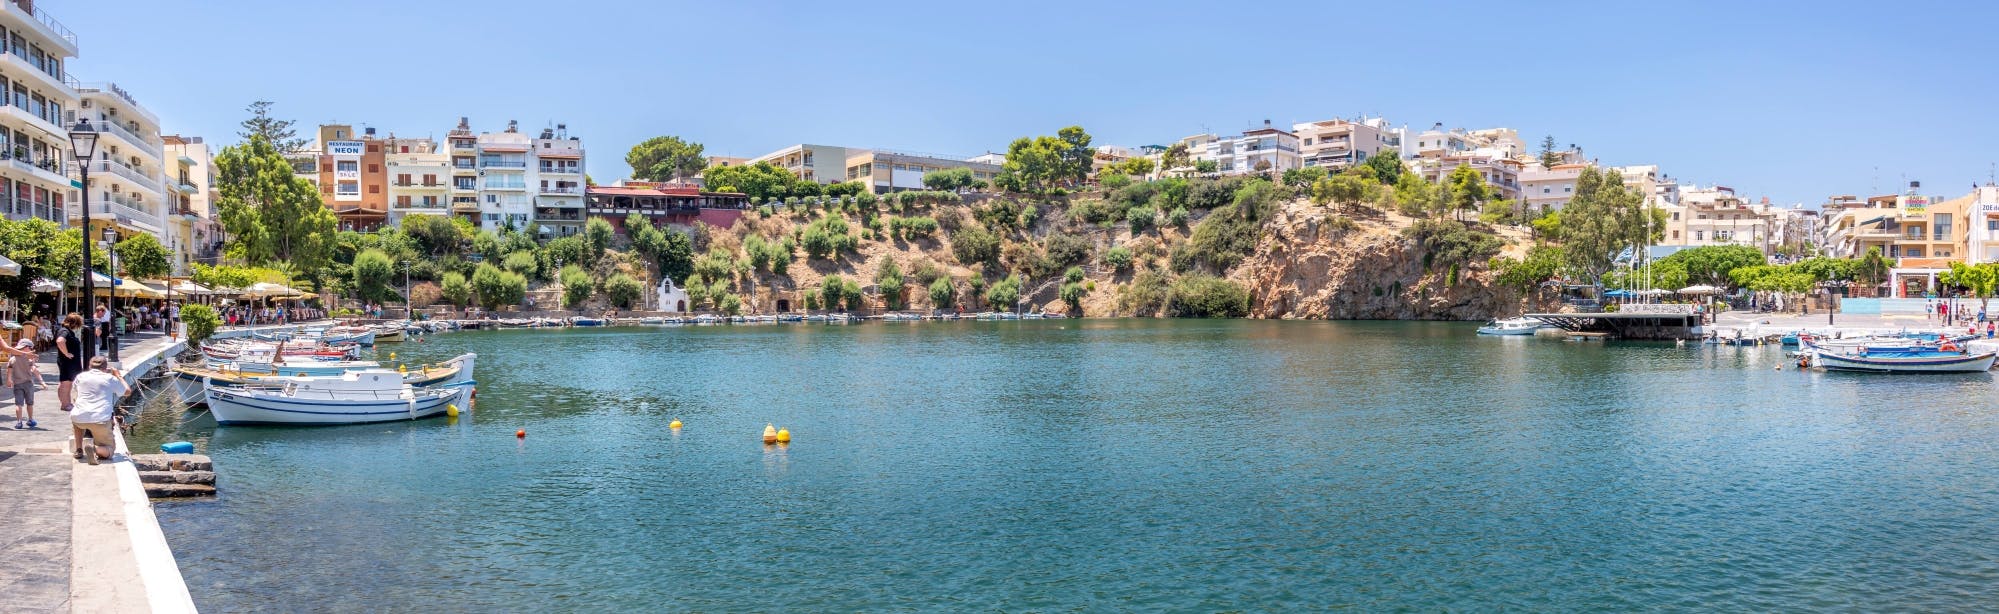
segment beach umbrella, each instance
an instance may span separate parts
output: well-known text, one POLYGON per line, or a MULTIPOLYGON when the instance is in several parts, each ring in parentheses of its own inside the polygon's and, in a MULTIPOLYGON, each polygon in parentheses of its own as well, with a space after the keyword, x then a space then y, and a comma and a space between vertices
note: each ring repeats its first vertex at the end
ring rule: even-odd
POLYGON ((22 268, 19 264, 4 256, 0 256, 0 276, 19 276, 22 268))
POLYGON ((62 283, 51 279, 41 278, 32 283, 30 287, 31 292, 38 293, 55 293, 60 291, 64 288, 62 283))
POLYGON ((1718 288, 1708 285, 1696 285, 1680 289, 1677 293, 1684 294, 1694 294, 1698 295, 1705 294, 1715 294, 1719 292, 1718 288))
POLYGON ((204 296, 216 294, 216 291, 207 288, 188 280, 180 280, 171 285, 171 290, 176 294, 180 294, 198 296, 204 296))

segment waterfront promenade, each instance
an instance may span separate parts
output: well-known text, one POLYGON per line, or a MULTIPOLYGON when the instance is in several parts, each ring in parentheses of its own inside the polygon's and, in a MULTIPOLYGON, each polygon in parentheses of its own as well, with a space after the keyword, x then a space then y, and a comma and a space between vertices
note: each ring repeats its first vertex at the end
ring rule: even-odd
MULTIPOLYGON (((160 531, 121 435, 113 460, 93 467, 69 456, 70 419, 59 407, 52 351, 38 364, 49 387, 36 393, 36 429, 15 430, 11 418, 0 423, 0 481, 9 491, 0 501, 0 516, 7 531, 0 544, 8 563, 0 566, 0 612, 190 612, 195 609, 171 552, 160 531)), ((136 379, 186 346, 159 333, 128 334, 120 353, 122 371, 137 389, 136 379)), ((238 326, 218 333, 220 337, 252 330, 238 326)))

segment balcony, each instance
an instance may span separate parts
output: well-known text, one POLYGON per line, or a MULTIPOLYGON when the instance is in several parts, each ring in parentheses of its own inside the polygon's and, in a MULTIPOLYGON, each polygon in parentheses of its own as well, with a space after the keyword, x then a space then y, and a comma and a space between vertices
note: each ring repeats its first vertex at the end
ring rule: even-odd
POLYGON ((538 170, 542 174, 578 175, 582 172, 580 168, 572 167, 543 167, 538 170))
POLYGON ((37 203, 27 199, 18 199, 5 195, 0 195, 0 212, 4 212, 6 219, 13 220, 44 219, 62 224, 64 212, 57 210, 51 203, 37 203))
MULTIPOLYGON (((25 123, 60 140, 66 140, 68 131, 57 123, 60 118, 52 119, 41 115, 35 109, 30 109, 31 98, 7 95, 3 97, 8 104, 0 105, 0 112, 25 123)), ((9 4, 1 1, 0 4, 9 4)))
POLYGON ((582 187, 572 186, 566 186, 556 187, 544 186, 539 188, 539 193, 549 195, 581 195, 585 192, 582 187))
POLYGON ((157 138, 151 139, 144 138, 126 126, 113 121, 91 121, 90 125, 106 134, 115 136, 127 142, 132 146, 150 154, 156 160, 164 160, 163 151, 163 145, 157 138))
POLYGON ((481 186, 480 189, 491 191, 526 191, 527 187, 525 184, 488 183, 481 186))
POLYGON ((5 5, 5 10, 15 13, 32 26, 44 37, 64 51, 64 55, 73 57, 78 54, 77 36, 45 11, 38 8, 31 11, 12 1, 0 3, 5 5))
POLYGON ((36 65, 28 58, 18 53, 9 51, 0 60, 0 64, 17 69, 11 73, 16 75, 25 74, 40 82, 45 87, 57 93, 59 98, 76 98, 76 88, 81 86, 73 77, 60 70, 50 71, 36 65))
POLYGON ((27 173, 33 177, 47 182, 56 183, 66 186, 71 186, 71 180, 66 175, 64 166, 53 158, 45 157, 39 160, 31 160, 24 150, 11 155, 0 151, 0 159, 13 169, 27 173))
POLYGON ((478 210, 478 202, 471 200, 454 200, 451 204, 451 209, 453 212, 466 213, 476 213, 478 210))
POLYGON ((111 160, 94 160, 89 163, 90 172, 96 174, 107 174, 114 175, 141 188, 152 192, 157 196, 162 194, 159 180, 149 177, 141 171, 111 160))
POLYGON ((91 198, 89 210, 93 217, 112 219, 118 223, 154 232, 162 229, 159 217, 144 210, 136 201, 118 196, 99 193, 91 198))
POLYGON ((406 204, 395 204, 391 207, 396 210, 407 211, 443 211, 447 208, 444 203, 440 201, 416 201, 406 204))
POLYGON ((476 142, 470 141, 455 141, 450 141, 449 148, 450 153, 461 153, 472 154, 477 152, 476 142))
POLYGON ((526 165, 525 161, 483 160, 479 162, 479 168, 516 169, 525 169, 526 165))
POLYGON ((556 208, 544 208, 536 210, 535 219, 542 222, 581 222, 584 218, 584 211, 580 209, 556 208))

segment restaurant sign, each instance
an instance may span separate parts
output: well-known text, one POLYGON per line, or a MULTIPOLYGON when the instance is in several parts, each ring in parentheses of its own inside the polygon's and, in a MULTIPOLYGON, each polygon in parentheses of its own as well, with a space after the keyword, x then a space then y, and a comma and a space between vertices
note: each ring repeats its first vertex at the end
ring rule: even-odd
POLYGON ((365 144, 361 141, 327 141, 327 154, 335 156, 358 156, 362 155, 365 144))
POLYGON ((1907 195, 1902 198, 1902 204, 1903 214, 1907 216, 1919 216, 1927 213, 1927 207, 1930 203, 1928 197, 1920 195, 1907 195))

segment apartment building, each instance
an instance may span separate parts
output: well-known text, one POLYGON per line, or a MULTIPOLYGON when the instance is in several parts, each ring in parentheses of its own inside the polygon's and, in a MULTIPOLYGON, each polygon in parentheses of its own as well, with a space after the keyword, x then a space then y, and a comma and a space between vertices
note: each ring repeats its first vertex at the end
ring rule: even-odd
POLYGON ((584 149, 580 139, 567 134, 566 124, 557 124, 553 129, 544 129, 532 143, 528 181, 536 189, 533 197, 534 217, 544 236, 566 236, 580 233, 586 216, 584 159, 584 149))
POLYGON ((405 217, 412 215, 450 215, 451 164, 449 155, 441 150, 436 142, 427 138, 398 138, 391 136, 385 143, 384 159, 388 206, 386 224, 399 227, 405 217))
POLYGON ((533 139, 519 131, 517 122, 510 120, 505 131, 482 133, 475 138, 477 150, 476 188, 480 228, 490 230, 508 229, 525 230, 533 222, 533 198, 529 191, 528 175, 533 139))
POLYGON ((373 230, 388 221, 385 143, 375 135, 375 128, 365 128, 358 132, 349 124, 326 124, 318 127, 315 139, 306 150, 289 155, 297 176, 314 184, 321 196, 322 203, 335 213, 341 228, 349 230, 373 230))
POLYGON ((1859 257, 1872 248, 1879 248, 1885 256, 1892 257, 1898 252, 1894 242, 1900 237, 1898 201, 1900 197, 1891 194, 1871 197, 1863 199, 1850 195, 1830 197, 1821 207, 1820 235, 1824 254, 1835 257, 1859 257))
POLYGON ((1217 171, 1223 174, 1278 173, 1302 167, 1299 136, 1289 131, 1276 128, 1267 119, 1262 127, 1246 131, 1237 136, 1205 141, 1202 153, 1197 156, 1196 160, 1214 160, 1217 164, 1217 171))
POLYGON ((1523 186, 1521 180, 1527 166, 1522 160, 1469 153, 1431 158, 1423 158, 1407 161, 1408 168, 1430 183, 1440 183, 1460 166, 1469 166, 1479 173, 1492 193, 1493 200, 1512 199, 1517 201, 1521 198, 1523 186))
POLYGON ((784 169, 803 179, 827 184, 845 181, 848 173, 849 148, 838 146, 797 144, 754 158, 751 162, 767 162, 784 169))
POLYGON ((1968 196, 1969 201, 1965 204, 1967 245, 1965 256, 1969 263, 1980 263, 1999 262, 1999 185, 1989 183, 1976 187, 1968 196))
POLYGON ((45 219, 62 225, 75 212, 65 206, 65 198, 73 198, 70 179, 65 171, 69 149, 66 112, 75 110, 79 104, 78 83, 65 70, 66 61, 78 55, 77 37, 45 11, 26 0, 0 0, 0 76, 0 138, 0 209, 8 219, 45 219))
POLYGON ((899 191, 927 189, 921 180, 927 173, 954 168, 966 168, 971 170, 975 179, 989 181, 1002 170, 1002 165, 978 162, 937 155, 906 153, 878 150, 850 150, 846 162, 845 181, 863 181, 876 195, 899 191))
POLYGON ((449 182, 447 194, 451 214, 465 219, 477 225, 483 221, 477 187, 478 171, 477 164, 478 156, 477 135, 470 129, 468 117, 461 117, 457 125, 447 133, 445 152, 449 161, 449 182))
POLYGON ((1353 120, 1337 119, 1293 124, 1293 132, 1298 136, 1301 162, 1304 167, 1320 167, 1337 170, 1359 163, 1379 151, 1401 151, 1402 131, 1388 125, 1384 118, 1363 118, 1353 120))
POLYGON ((168 192, 167 246, 172 255, 174 276, 189 275, 193 263, 218 264, 224 238, 216 218, 213 202, 214 173, 210 151, 202 138, 176 135, 162 136, 167 167, 165 180, 168 192))
POLYGON ((1516 130, 1509 128, 1495 128, 1476 130, 1458 128, 1446 129, 1440 121, 1429 129, 1411 136, 1404 135, 1402 151, 1405 158, 1437 158, 1472 153, 1476 150, 1486 150, 1478 153, 1491 158, 1518 158, 1524 155, 1525 147, 1516 130))
POLYGON ((1561 210, 1574 196, 1576 185, 1582 172, 1588 165, 1580 163, 1566 163, 1547 168, 1536 162, 1525 165, 1519 176, 1521 203, 1526 210, 1538 214, 1561 210))
MULTIPOLYGON (((88 190, 92 228, 85 230, 88 237, 102 237, 108 228, 120 239, 141 233, 152 234, 163 244, 169 243, 168 217, 176 212, 169 207, 168 190, 164 173, 166 161, 159 119, 122 88, 112 83, 81 84, 77 89, 80 98, 75 115, 99 131, 94 158, 86 163, 90 172, 88 190)), ((81 223, 81 207, 71 215, 72 222, 81 223)))

